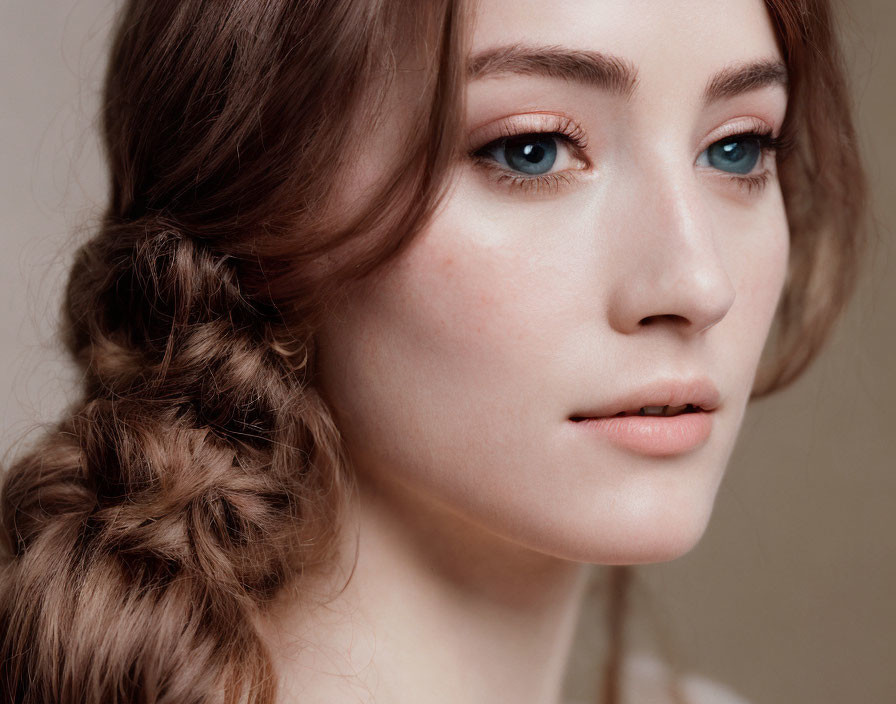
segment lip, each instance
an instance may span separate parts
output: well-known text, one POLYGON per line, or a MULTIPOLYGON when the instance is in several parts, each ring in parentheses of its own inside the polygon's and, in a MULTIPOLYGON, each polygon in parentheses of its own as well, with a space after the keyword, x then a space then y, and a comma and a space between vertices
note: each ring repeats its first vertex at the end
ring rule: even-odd
POLYGON ((719 406, 719 392, 708 379, 690 380, 667 380, 655 382, 598 407, 572 414, 569 419, 575 427, 598 437, 620 448, 637 454, 656 457, 679 455, 693 450, 705 443, 712 433, 714 412, 719 406), (699 411, 670 416, 617 415, 628 412, 635 412, 643 406, 682 406, 688 404, 700 407, 699 411))
POLYGON ((720 396, 716 387, 706 377, 687 380, 669 379, 656 381, 599 406, 583 409, 571 414, 570 419, 576 418, 587 419, 606 418, 616 416, 620 413, 635 412, 646 406, 680 406, 691 404, 709 412, 714 410, 719 406, 720 396))

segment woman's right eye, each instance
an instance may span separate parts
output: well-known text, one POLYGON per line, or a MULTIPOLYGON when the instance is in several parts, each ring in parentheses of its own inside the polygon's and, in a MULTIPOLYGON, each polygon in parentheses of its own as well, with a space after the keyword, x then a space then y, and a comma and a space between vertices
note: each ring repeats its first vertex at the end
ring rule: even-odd
POLYGON ((470 140, 472 144, 468 155, 476 167, 483 170, 490 180, 499 186, 531 194, 545 194, 554 193, 575 182, 577 173, 590 169, 590 162, 587 157, 587 139, 584 130, 569 116, 547 113, 531 113, 518 115, 492 123, 474 132, 470 140))
POLYGON ((563 186, 572 183, 575 172, 587 168, 588 164, 582 155, 584 150, 584 143, 565 133, 544 131, 523 133, 499 138, 472 152, 471 157, 482 167, 488 170, 492 178, 501 185, 533 193, 537 192, 546 193, 555 192, 563 186))
POLYGON ((566 146, 559 135, 548 133, 533 133, 501 138, 478 150, 474 155, 493 159, 497 164, 522 174, 537 176, 549 173, 557 161, 558 156, 563 157, 566 146))

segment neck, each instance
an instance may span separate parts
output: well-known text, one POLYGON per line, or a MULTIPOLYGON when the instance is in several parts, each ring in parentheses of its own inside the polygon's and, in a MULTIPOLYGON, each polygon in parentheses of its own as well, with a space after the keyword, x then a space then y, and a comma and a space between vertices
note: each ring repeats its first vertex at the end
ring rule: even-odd
POLYGON ((454 703, 485 704, 507 701, 553 704, 560 702, 565 667, 585 589, 587 568, 514 545, 437 506, 421 507, 420 499, 362 482, 355 507, 346 513, 337 569, 324 578, 302 582, 301 595, 283 599, 263 626, 281 681, 279 704, 349 701, 430 704, 454 703))

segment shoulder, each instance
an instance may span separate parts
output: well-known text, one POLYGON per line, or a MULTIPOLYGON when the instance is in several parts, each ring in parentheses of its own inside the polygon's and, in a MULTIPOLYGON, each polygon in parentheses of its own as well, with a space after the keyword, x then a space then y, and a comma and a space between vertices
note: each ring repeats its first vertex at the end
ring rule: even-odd
MULTIPOLYGON (((623 704, 677 704, 667 687, 671 674, 668 666, 654 656, 642 653, 638 653, 628 656, 623 670, 622 699, 623 704)), ((727 686, 696 674, 686 673, 680 679, 682 691, 686 704, 751 704, 727 686)), ((584 702, 571 702, 568 704, 584 704, 584 702)))

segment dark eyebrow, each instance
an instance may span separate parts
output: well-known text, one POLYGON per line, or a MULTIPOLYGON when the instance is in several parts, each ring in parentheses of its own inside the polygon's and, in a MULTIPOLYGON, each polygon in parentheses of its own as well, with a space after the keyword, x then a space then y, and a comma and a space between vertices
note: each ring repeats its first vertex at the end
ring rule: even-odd
POLYGON ((715 75, 709 82, 704 93, 704 102, 708 104, 725 98, 729 98, 749 91, 769 86, 781 86, 787 89, 788 83, 788 72, 786 67, 782 62, 772 59, 768 59, 737 65, 724 69, 715 75))
POLYGON ((557 46, 531 47, 514 44, 486 50, 473 56, 469 61, 467 74, 470 81, 504 73, 532 75, 563 79, 583 83, 626 96, 632 94, 637 81, 637 72, 631 64, 619 58, 588 50, 575 50, 557 46))
MULTIPOLYGON (((579 82, 626 96, 631 96, 637 85, 637 71, 632 64, 618 57, 588 50, 577 50, 556 46, 528 47, 519 43, 485 50, 476 54, 469 60, 467 74, 470 81, 505 73, 542 76, 579 82)), ((725 68, 709 80, 703 98, 706 104, 753 90, 773 85, 788 86, 788 70, 780 60, 766 59, 725 68)))

